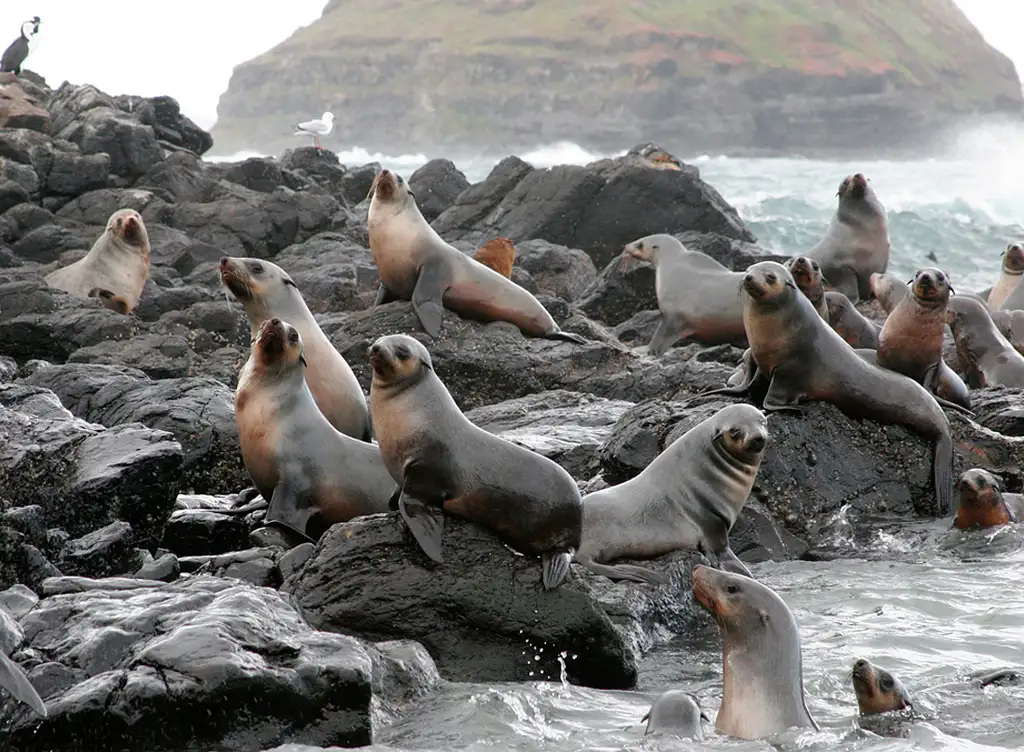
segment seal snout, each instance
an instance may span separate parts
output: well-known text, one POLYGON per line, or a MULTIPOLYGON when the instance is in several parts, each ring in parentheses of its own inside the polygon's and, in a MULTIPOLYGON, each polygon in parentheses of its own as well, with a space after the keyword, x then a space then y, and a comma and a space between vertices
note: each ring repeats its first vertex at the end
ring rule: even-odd
POLYGON ((747 436, 745 447, 748 452, 753 453, 757 453, 762 452, 766 445, 767 438, 763 433, 758 432, 747 436))

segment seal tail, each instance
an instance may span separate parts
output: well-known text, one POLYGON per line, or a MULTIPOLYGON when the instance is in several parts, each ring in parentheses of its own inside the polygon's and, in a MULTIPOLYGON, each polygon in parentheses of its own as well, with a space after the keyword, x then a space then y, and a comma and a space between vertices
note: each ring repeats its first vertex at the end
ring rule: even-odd
POLYGON ((954 488, 952 471, 953 467, 953 440, 947 431, 939 435, 935 443, 933 465, 934 485, 938 514, 943 517, 951 511, 954 488))
POLYGON ((624 580, 658 586, 665 584, 668 580, 665 575, 638 566, 624 564, 610 565, 602 564, 589 560, 582 560, 577 557, 577 561, 593 573, 615 580, 624 580))
POLYGON ((28 705, 40 716, 45 718, 48 714, 44 703, 27 677, 18 665, 17 665, 0 650, 0 686, 7 690, 18 700, 28 705))

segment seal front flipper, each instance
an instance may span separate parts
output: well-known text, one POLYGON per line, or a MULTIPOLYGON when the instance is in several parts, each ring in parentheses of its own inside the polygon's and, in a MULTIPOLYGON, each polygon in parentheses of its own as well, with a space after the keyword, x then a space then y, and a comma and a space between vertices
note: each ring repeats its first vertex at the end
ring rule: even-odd
POLYGON ((663 316, 648 346, 648 353, 658 358, 685 334, 690 337, 694 333, 692 329, 687 329, 679 318, 673 317, 667 317, 663 316))
POLYGON ((422 327, 426 333, 435 338, 440 335, 444 309, 443 304, 443 296, 448 284, 448 277, 449 271, 443 258, 436 257, 422 264, 419 270, 419 275, 412 296, 412 304, 422 327))
POLYGON ((438 563, 443 563, 441 548, 444 525, 444 518, 443 511, 440 507, 429 505, 411 497, 403 491, 400 495, 398 504, 401 514, 413 536, 422 550, 429 558, 438 563))
POLYGON ((937 438, 935 443, 933 463, 934 485, 938 515, 943 517, 951 511, 954 488, 952 471, 954 458, 953 453, 953 443, 951 437, 948 433, 942 433, 937 438))
POLYGON ((37 714, 44 718, 48 715, 45 705, 33 686, 20 667, 11 660, 7 655, 0 651, 0 686, 9 692, 16 699, 32 708, 37 714))
POLYGON ((556 588, 564 581, 570 570, 570 566, 574 553, 573 548, 568 551, 556 552, 543 552, 542 557, 543 585, 545 590, 550 590, 556 588))
POLYGON ((269 507, 264 519, 265 524, 274 523, 282 526, 296 533, 307 541, 317 542, 307 534, 307 525, 317 510, 307 495, 297 491, 287 477, 282 477, 275 487, 269 507))
POLYGON ((400 299, 395 294, 390 291, 383 282, 380 282, 379 286, 373 306, 374 307, 391 302, 395 301, 400 299))
POLYGON ((809 408, 804 402, 806 395, 802 393, 793 393, 791 389, 782 385, 781 381, 774 375, 762 404, 762 409, 766 411, 789 411, 802 412, 809 408))

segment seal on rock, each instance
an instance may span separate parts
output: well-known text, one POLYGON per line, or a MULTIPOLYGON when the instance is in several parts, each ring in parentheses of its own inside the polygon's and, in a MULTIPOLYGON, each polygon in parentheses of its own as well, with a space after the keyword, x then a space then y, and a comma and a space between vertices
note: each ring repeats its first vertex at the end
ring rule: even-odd
POLYGON ((845 295, 836 291, 826 291, 825 298, 829 313, 828 321, 834 330, 853 348, 864 348, 875 349, 877 345, 877 339, 880 327, 858 311, 845 295))
POLYGON ((657 234, 644 237, 626 245, 623 251, 623 261, 637 259, 651 262, 655 268, 655 287, 661 321, 649 344, 648 352, 659 357, 678 340, 699 342, 706 345, 725 344, 745 344, 746 338, 743 326, 742 307, 736 292, 744 273, 729 270, 707 254, 687 250, 679 240, 668 234, 657 234))
POLYGON ((683 549, 701 552, 712 564, 749 577, 750 573, 730 548, 728 535, 750 494, 768 439, 767 421, 763 413, 752 405, 742 403, 726 406, 679 437, 635 477, 620 484, 588 494, 583 500, 583 536, 575 560, 595 573, 612 578, 659 584, 665 578, 639 566, 604 563, 618 559, 649 559, 683 549))
MULTIPOLYGON (((1024 247, 1017 243, 1010 243, 1002 254, 1001 273, 997 282, 988 294, 986 302, 991 311, 997 311, 1003 308, 1003 304, 1017 288, 1024 270, 1024 247)), ((1013 311, 1024 307, 1024 298, 1019 298, 1007 308, 1013 311), (1020 305, 1014 305, 1019 301, 1020 305)))
POLYGON ((46 275, 45 280, 50 287, 63 290, 78 297, 87 298, 93 290, 98 288, 121 300, 129 313, 137 306, 149 275, 151 250, 146 228, 141 216, 133 209, 120 209, 112 214, 108 220, 105 231, 93 245, 85 257, 65 267, 56 270, 46 275))
POLYGON ((385 464, 399 487, 391 499, 392 509, 397 506, 423 552, 440 563, 444 513, 487 527, 505 543, 522 554, 542 556, 544 589, 556 588, 568 574, 572 557, 580 545, 583 511, 579 490, 573 478, 555 462, 483 430, 466 418, 434 370, 429 352, 418 340, 404 334, 381 337, 370 347, 369 357, 373 372, 370 397, 374 430, 385 464))
POLYGON ((955 342, 960 369, 973 389, 991 386, 1024 387, 1024 358, 997 329, 985 305, 973 297, 956 295, 949 300, 946 310, 946 320, 952 331, 955 342))
POLYGON ((869 279, 870 291, 887 315, 891 312, 899 302, 909 295, 909 283, 905 283, 893 274, 873 273, 869 279))
POLYGON ((243 306, 250 324, 251 336, 255 337, 264 321, 275 317, 286 321, 297 330, 302 339, 307 367, 306 382, 319 408, 331 424, 342 433, 364 441, 370 441, 370 424, 365 396, 351 368, 320 328, 291 277, 280 267, 268 261, 254 258, 222 257, 218 271, 223 285, 243 306))
POLYGON ((709 612, 717 623, 723 639, 723 694, 715 725, 720 733, 747 740, 765 737, 795 727, 820 728, 806 707, 803 683, 801 642, 797 624, 790 609, 777 593, 755 580, 735 574, 698 565, 692 573, 694 599, 709 612))
POLYGON ((805 256, 796 256, 787 260, 784 264, 791 274, 799 290, 809 299, 821 318, 830 324, 829 311, 825 296, 825 287, 828 283, 823 276, 819 263, 805 256))
POLYGON ((657 698, 640 722, 647 722, 645 735, 656 734, 668 734, 699 741, 704 738, 702 722, 710 720, 703 711, 697 697, 691 693, 680 690, 668 690, 657 698))
POLYGON ((514 246, 510 239, 503 237, 496 237, 483 244, 473 255, 474 259, 497 272, 507 279, 511 278, 515 252, 514 246))
POLYGON ((116 295, 108 290, 97 287, 95 287, 88 292, 88 297, 98 299, 105 308, 123 314, 127 314, 130 312, 128 302, 122 297, 116 295))
POLYGON ((284 526, 306 539, 316 541, 330 525, 365 515, 387 512, 395 486, 377 446, 340 433, 320 411, 305 380, 306 364, 300 332, 287 322, 275 316, 262 322, 251 347, 251 355, 240 372, 235 397, 235 413, 243 462, 258 491, 270 503, 264 521, 284 526))
POLYGON ((990 473, 978 467, 962 473, 959 482, 959 503, 953 525, 960 529, 975 527, 987 528, 1009 523, 1024 521, 1024 495, 1003 493, 999 481, 990 473))
POLYGON ((384 169, 374 179, 368 217, 368 228, 370 248, 380 276, 380 283, 375 306, 397 299, 411 300, 416 315, 425 332, 434 338, 440 335, 444 307, 464 317, 487 321, 506 321, 518 327, 525 335, 585 344, 587 340, 579 335, 561 330, 541 303, 525 289, 445 242, 424 219, 406 182, 400 175, 384 169))
POLYGON ((888 267, 890 248, 885 209, 862 173, 856 173, 843 179, 837 191, 838 206, 823 239, 806 254, 820 263, 822 272, 832 288, 844 293, 854 303, 871 296, 869 280, 871 273, 884 273, 888 267))
POLYGON ((804 410, 808 401, 820 400, 832 403, 849 416, 905 425, 932 440, 934 489, 939 514, 946 514, 951 508, 953 492, 953 446, 948 419, 934 397, 918 383, 900 374, 871 365, 861 357, 828 325, 823 322, 807 298, 799 292, 788 270, 777 262, 763 261, 748 267, 744 280, 744 320, 751 351, 751 362, 741 383, 703 393, 745 395, 755 388, 768 384, 763 403, 763 410, 804 410))
POLYGON ((851 675, 860 715, 870 715, 912 708, 912 702, 909 694, 900 680, 884 669, 874 666, 866 659, 858 659, 853 666, 851 675))
POLYGON ((1000 310, 998 311, 990 311, 990 316, 997 329, 1018 353, 1024 354, 1024 310, 1000 310))

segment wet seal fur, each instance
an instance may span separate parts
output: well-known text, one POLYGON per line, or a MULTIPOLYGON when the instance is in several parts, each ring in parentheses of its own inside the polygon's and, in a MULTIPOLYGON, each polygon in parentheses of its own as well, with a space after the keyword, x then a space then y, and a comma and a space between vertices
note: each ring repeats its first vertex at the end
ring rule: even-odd
POLYGON ((1010 243, 1001 255, 1001 273, 998 280, 989 293, 986 302, 990 311, 997 311, 1004 308, 1004 303, 1010 302, 1005 307, 1009 310, 1018 310, 1024 307, 1024 295, 1013 295, 1019 285, 1024 268, 1024 247, 1017 243, 1010 243), (1014 299, 1012 301, 1008 300, 1012 295, 1014 299))
POLYGON ((575 560, 595 573, 614 579, 663 584, 665 577, 638 566, 604 563, 618 559, 649 559, 683 549, 701 552, 715 566, 750 577, 750 572, 730 548, 728 536, 751 492, 769 436, 765 415, 753 405, 742 403, 727 406, 689 430, 663 451, 637 476, 620 484, 588 494, 583 500, 583 537, 575 560))
POLYGON ((711 614, 717 623, 723 639, 723 694, 715 725, 720 733, 746 740, 763 738, 797 726, 820 730, 806 705, 803 683, 801 642, 797 624, 790 609, 777 593, 755 580, 735 574, 698 565, 692 572, 693 598, 711 614))
POLYGON ((381 337, 370 347, 369 357, 373 372, 371 391, 371 413, 383 460, 399 488, 391 499, 391 507, 399 509, 417 543, 428 557, 439 563, 445 513, 491 529, 504 543, 522 554, 542 556, 544 589, 557 588, 569 573, 572 557, 580 545, 583 509, 576 481, 559 465, 538 454, 485 431, 466 418, 434 370, 429 352, 420 342, 404 334, 381 337))
POLYGON ((884 669, 874 666, 866 659, 859 659, 853 665, 851 676, 860 715, 871 715, 913 708, 911 697, 900 680, 884 669))
POLYGON ((832 288, 844 293, 854 303, 871 296, 869 279, 872 272, 884 273, 888 267, 890 248, 885 209, 862 173, 855 173, 844 178, 837 191, 838 206, 823 239, 806 254, 820 263, 822 272, 832 288))
POLYGON ((45 282, 49 286, 82 298, 99 297, 103 300, 118 299, 118 308, 104 302, 104 306, 128 314, 137 306, 149 275, 151 249, 146 228, 141 216, 133 209, 119 209, 109 217, 105 230, 84 258, 46 275, 45 282), (93 295, 94 290, 102 291, 108 295, 93 295))
POLYGON ((973 297, 955 295, 949 301, 946 308, 946 320, 952 331, 955 342, 960 369, 971 388, 982 388, 990 386, 1024 387, 1024 358, 998 330, 986 306, 973 297))
POLYGON ((790 272, 798 288, 811 302, 818 314, 826 323, 830 323, 829 309, 825 297, 825 287, 828 281, 823 277, 819 263, 805 256, 796 256, 787 260, 784 265, 790 272))
POLYGON ((649 261, 655 268, 655 287, 661 321, 648 346, 648 352, 656 357, 661 355, 677 341, 692 341, 707 345, 724 344, 746 345, 742 316, 742 305, 735 291, 744 273, 731 271, 706 254, 687 250, 678 239, 666 234, 657 234, 644 237, 624 246, 621 264, 628 265, 635 260, 649 261))
POLYGON ((507 279, 511 279, 512 270, 515 256, 515 248, 510 239, 503 237, 496 237, 488 241, 473 254, 474 259, 497 272, 507 279))
POLYGON ((240 373, 235 396, 235 408, 242 459, 258 491, 270 503, 264 522, 277 524, 314 543, 329 526, 368 514, 386 513, 395 486, 377 446, 345 435, 330 424, 317 405, 305 380, 306 364, 300 332, 289 323, 275 317, 263 321, 252 344, 250 356, 240 373))
POLYGON ((780 263, 766 261, 751 265, 744 278, 744 321, 750 342, 751 356, 742 380, 735 385, 709 391, 700 396, 719 394, 746 395, 768 383, 763 402, 763 410, 805 410, 807 402, 818 400, 832 403, 849 416, 905 425, 932 440, 934 489, 938 514, 943 515, 950 511, 953 497, 953 446, 948 419, 933 395, 911 379, 868 363, 820 318, 808 299, 799 292, 789 272, 780 263))
POLYGON ((953 525, 961 530, 974 527, 987 528, 1010 523, 1024 522, 1024 495, 1003 493, 998 479, 986 470, 975 468, 962 473, 959 482, 959 503, 953 525))
POLYGON ((380 284, 374 306, 399 299, 410 300, 423 330, 434 339, 441 334, 444 307, 464 317, 485 321, 506 321, 518 327, 525 335, 584 344, 588 341, 576 333, 562 331, 542 304, 525 289, 445 242, 424 219, 406 182, 397 174, 385 169, 374 180, 368 216, 368 232, 371 251, 380 276, 380 284))
POLYGON ((667 734, 698 741, 704 738, 702 721, 711 721, 701 708, 698 698, 691 693, 680 690, 668 690, 657 698, 640 722, 647 722, 645 735, 658 734, 667 734))
POLYGON ((834 330, 853 348, 877 349, 877 340, 881 327, 859 312, 844 294, 836 291, 826 291, 825 298, 829 313, 828 321, 834 330))
POLYGON ((254 258, 223 257, 220 261, 219 273, 222 284, 243 306, 250 324, 251 337, 255 338, 263 322, 274 317, 282 319, 297 329, 302 340, 307 364, 306 382, 321 412, 336 429, 349 436, 365 441, 370 441, 370 424, 365 396, 351 368, 320 328, 291 277, 280 267, 268 261, 254 258))

